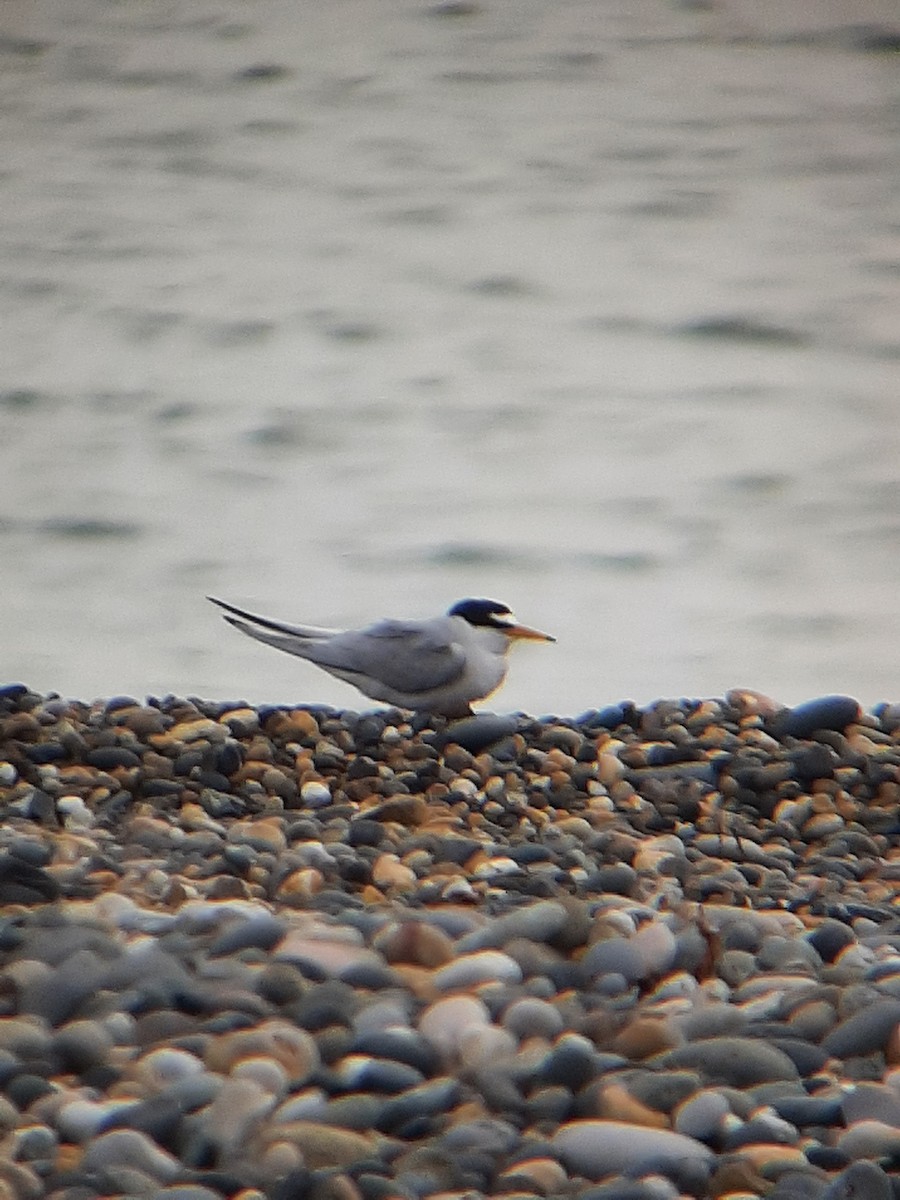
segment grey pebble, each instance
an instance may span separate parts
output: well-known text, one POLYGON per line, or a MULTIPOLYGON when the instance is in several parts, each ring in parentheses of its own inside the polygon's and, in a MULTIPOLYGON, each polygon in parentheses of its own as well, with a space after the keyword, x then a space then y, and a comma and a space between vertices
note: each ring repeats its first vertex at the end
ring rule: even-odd
POLYGON ((91 1140, 87 1146, 82 1163, 84 1170, 110 1170, 121 1171, 132 1169, 140 1172, 160 1182, 168 1183, 177 1176, 181 1168, 174 1157, 161 1149, 145 1134, 131 1130, 117 1130, 102 1134, 91 1140))
POLYGON ((484 949, 496 949, 504 946, 510 941, 519 937, 538 942, 547 942, 560 932, 569 919, 568 909, 559 902, 547 900, 524 905, 495 918, 482 927, 460 937, 455 948, 460 955, 484 949))
POLYGON ((714 1143, 719 1137, 726 1117, 730 1115, 731 1109, 724 1095, 719 1091, 712 1089, 706 1089, 697 1093, 682 1103, 675 1112, 673 1127, 676 1132, 709 1144, 714 1143))
POLYGON ((285 921, 265 914, 230 923, 209 946, 208 952, 211 957, 230 956, 245 948, 253 947, 267 951, 273 949, 283 937, 287 927, 285 921))
POLYGON ((883 1084, 870 1082, 862 1082, 844 1093, 841 1105, 843 1116, 847 1126, 862 1120, 873 1119, 900 1128, 900 1095, 891 1087, 883 1084))
POLYGON ((589 949, 582 959, 580 965, 585 972, 592 977, 608 975, 618 975, 629 984, 642 980, 647 972, 645 959, 631 940, 623 937, 613 937, 595 943, 589 949))
POLYGON ((655 1130, 618 1121, 576 1120, 561 1126, 551 1139, 552 1148, 569 1170, 596 1179, 610 1174, 639 1170, 662 1171, 688 1163, 708 1165, 713 1157, 710 1149, 695 1139, 667 1130, 655 1130))
POLYGON ((889 1036, 900 1021, 900 999, 879 1000, 857 1011, 839 1024, 823 1038, 822 1047, 829 1054, 842 1059, 869 1054, 883 1049, 889 1036))
POLYGON ((553 1039, 565 1029, 565 1022, 558 1008, 543 1000, 531 997, 524 997, 511 1003, 503 1012, 502 1021, 503 1027, 520 1039, 528 1037, 537 1036, 553 1039))
POLYGON ((374 1029, 357 1033, 351 1044, 351 1051, 357 1054, 364 1054, 391 1060, 408 1066, 425 1075, 432 1075, 437 1068, 439 1059, 433 1047, 416 1031, 404 1026, 396 1026, 385 1029, 374 1029))
POLYGON ((653 1061, 667 1068, 688 1067, 698 1069, 709 1084, 723 1084, 738 1088, 745 1088, 775 1080, 798 1080, 799 1074, 794 1064, 786 1054, 762 1041, 738 1037, 716 1037, 692 1043, 660 1055, 653 1061))
POLYGON ((890 1178, 877 1163, 865 1161, 860 1161, 851 1164, 834 1179, 829 1184, 822 1194, 822 1200, 892 1200, 895 1194, 890 1178))

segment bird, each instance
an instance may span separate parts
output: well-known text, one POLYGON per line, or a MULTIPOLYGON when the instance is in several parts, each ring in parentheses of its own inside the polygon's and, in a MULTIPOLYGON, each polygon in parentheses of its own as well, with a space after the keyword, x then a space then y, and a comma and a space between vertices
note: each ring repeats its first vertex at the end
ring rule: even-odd
POLYGON ((472 716, 471 702, 486 698, 501 686, 508 672, 507 654, 514 643, 520 640, 555 642, 555 637, 519 623, 507 605, 484 598, 466 598, 454 604, 443 616, 421 620, 383 619, 363 629, 346 630, 287 624, 248 612, 209 595, 208 600, 224 610, 224 618, 231 626, 259 641, 312 662, 337 678, 353 685, 368 698, 408 710, 452 718, 472 716))

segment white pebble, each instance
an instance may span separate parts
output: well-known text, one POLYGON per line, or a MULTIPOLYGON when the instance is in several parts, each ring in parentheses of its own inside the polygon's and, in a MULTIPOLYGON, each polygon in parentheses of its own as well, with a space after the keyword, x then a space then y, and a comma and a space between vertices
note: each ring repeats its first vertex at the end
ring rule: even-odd
POLYGON ((64 826, 69 829, 90 828, 94 823, 95 817, 79 796, 62 796, 57 802, 57 810, 62 817, 64 826))
POLYGON ((306 806, 313 809, 326 806, 331 803, 332 798, 330 790, 327 785, 320 781, 310 780, 303 784, 300 790, 301 799, 306 806))

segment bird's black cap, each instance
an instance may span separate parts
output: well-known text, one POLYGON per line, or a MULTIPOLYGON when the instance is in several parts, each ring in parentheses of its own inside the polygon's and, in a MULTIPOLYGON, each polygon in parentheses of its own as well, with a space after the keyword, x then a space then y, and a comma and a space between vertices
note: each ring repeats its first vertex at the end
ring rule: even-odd
POLYGON ((466 598, 453 605, 447 615, 461 617, 474 626, 489 626, 504 625, 502 620, 498 622, 496 618, 508 617, 511 612, 509 607, 499 602, 483 598, 466 598))

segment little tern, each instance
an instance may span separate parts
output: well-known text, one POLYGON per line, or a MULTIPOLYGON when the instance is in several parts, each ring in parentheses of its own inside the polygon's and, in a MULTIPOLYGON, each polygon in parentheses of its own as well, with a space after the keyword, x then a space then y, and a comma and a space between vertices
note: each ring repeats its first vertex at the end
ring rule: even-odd
POLYGON ((370 698, 402 708, 455 718, 472 714, 471 701, 483 699, 500 687, 507 674, 507 653, 517 640, 556 641, 552 636, 518 623, 507 605, 487 599, 464 599, 453 605, 444 616, 419 621, 383 620, 361 630, 341 630, 288 624, 257 616, 213 597, 207 598, 225 611, 225 620, 243 633, 269 645, 312 662, 335 677, 349 683, 370 698))

